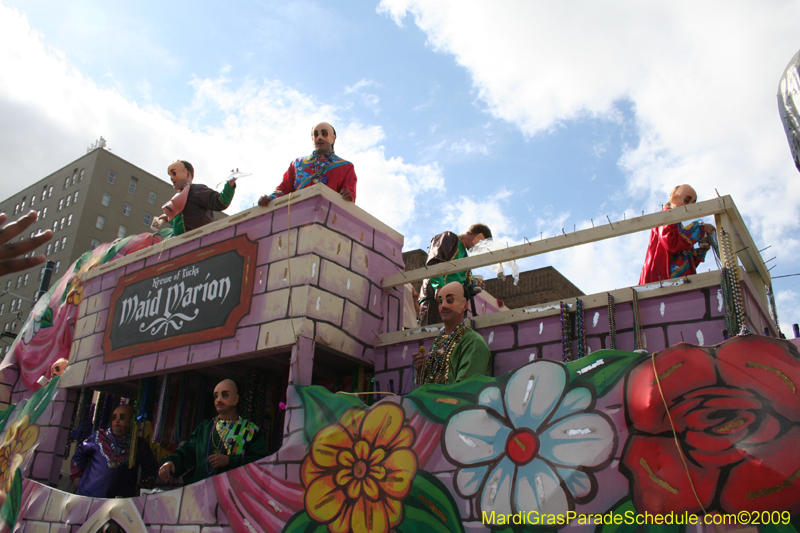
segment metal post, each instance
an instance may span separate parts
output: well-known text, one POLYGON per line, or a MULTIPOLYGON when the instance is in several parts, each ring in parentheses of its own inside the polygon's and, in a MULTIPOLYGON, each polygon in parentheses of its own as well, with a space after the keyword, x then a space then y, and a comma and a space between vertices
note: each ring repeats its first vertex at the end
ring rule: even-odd
POLYGON ((54 267, 55 267, 55 262, 48 260, 45 264, 44 271, 39 290, 35 293, 34 300, 36 301, 49 290, 50 283, 54 267))

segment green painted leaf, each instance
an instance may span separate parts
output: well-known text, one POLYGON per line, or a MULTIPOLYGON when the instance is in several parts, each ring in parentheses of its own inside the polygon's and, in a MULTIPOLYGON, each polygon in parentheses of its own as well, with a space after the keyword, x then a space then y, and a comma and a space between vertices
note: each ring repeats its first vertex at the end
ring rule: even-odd
POLYGON ((312 520, 305 510, 297 513, 288 520, 281 532, 282 533, 323 533, 328 531, 327 526, 319 523, 312 520))
POLYGON ((0 518, 9 526, 9 530, 13 530, 18 518, 21 503, 22 487, 22 475, 21 471, 18 467, 14 474, 14 479, 7 495, 6 501, 0 509, 0 518))
POLYGON ((40 328, 45 328, 52 327, 53 323, 53 311, 51 307, 47 307, 47 308, 43 314, 40 323, 40 328))
POLYGON ((365 405, 358 397, 344 394, 335 394, 320 386, 305 386, 296 388, 304 409, 304 430, 306 439, 310 444, 318 431, 329 425, 337 423, 343 414, 351 408, 367 409, 365 405))
POLYGON ((37 390, 20 411, 17 418, 20 419, 27 413, 30 419, 28 423, 32 424, 36 421, 49 404, 57 389, 57 385, 61 376, 55 376, 47 385, 37 390))
POLYGON ((424 385, 411 392, 405 397, 412 401, 425 416, 436 423, 444 423, 454 411, 464 406, 473 405, 477 402, 477 395, 487 384, 496 383, 495 379, 485 376, 474 376, 465 381, 449 385, 424 385))
POLYGON ((452 496, 443 483, 433 475, 425 471, 418 471, 412 483, 411 491, 403 503, 404 507, 404 519, 395 530, 400 533, 464 533, 460 514, 452 496))
POLYGON ((14 410, 17 404, 10 404, 7 408, 0 413, 0 435, 1 435, 10 416, 14 410))
POLYGON ((618 350, 600 350, 578 360, 567 363, 570 374, 570 382, 573 387, 585 384, 591 384, 597 393, 597 397, 601 397, 608 393, 632 368, 649 357, 648 355, 618 350))
MULTIPOLYGON (((598 525, 595 530, 598 533, 635 533, 637 530, 637 526, 635 523, 631 524, 626 524, 623 520, 623 524, 610 524, 598 525)), ((621 515, 625 517, 625 513, 630 512, 636 514, 636 510, 631 499, 624 499, 607 512, 616 515, 621 515)))
POLYGON ((783 521, 783 516, 781 516, 778 523, 763 524, 758 526, 758 531, 761 533, 796 533, 797 531, 795 527, 791 522, 787 524, 779 523, 783 521))

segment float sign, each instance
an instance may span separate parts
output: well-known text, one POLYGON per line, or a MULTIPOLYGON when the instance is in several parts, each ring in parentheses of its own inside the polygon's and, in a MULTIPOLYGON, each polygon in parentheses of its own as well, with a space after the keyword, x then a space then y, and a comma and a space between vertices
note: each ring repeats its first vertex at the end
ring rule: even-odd
POLYGON ((258 246, 244 236, 192 252, 187 255, 160 265, 147 268, 122 278, 112 295, 104 341, 104 361, 109 362, 234 335, 237 323, 249 310, 253 284, 253 261, 258 246))

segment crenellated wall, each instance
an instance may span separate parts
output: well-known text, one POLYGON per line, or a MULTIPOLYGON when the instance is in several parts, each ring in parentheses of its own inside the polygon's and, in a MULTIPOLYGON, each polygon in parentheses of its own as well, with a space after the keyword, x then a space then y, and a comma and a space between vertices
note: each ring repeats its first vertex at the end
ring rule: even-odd
MULTIPOLYGON (((285 199, 274 202, 269 208, 255 208, 103 266, 91 272, 85 284, 77 321, 69 368, 62 380, 62 387, 82 385, 94 386, 110 382, 148 376, 175 369, 185 369, 265 351, 288 353, 295 344, 295 336, 306 338, 345 357, 372 366, 372 349, 380 333, 399 330, 402 311, 401 290, 380 291, 379 284, 383 276, 403 271, 402 253, 403 237, 366 213, 323 187, 301 191, 290 203, 285 199), (147 345, 134 355, 113 361, 104 352, 112 296, 119 285, 147 269, 157 272, 169 272, 181 265, 213 255, 216 249, 237 239, 255 243, 255 253, 249 254, 253 279, 249 307, 240 320, 218 338, 207 340, 198 335, 168 349, 159 350, 147 345)), ((313 357, 313 345, 310 353, 300 353, 300 359, 313 357)))

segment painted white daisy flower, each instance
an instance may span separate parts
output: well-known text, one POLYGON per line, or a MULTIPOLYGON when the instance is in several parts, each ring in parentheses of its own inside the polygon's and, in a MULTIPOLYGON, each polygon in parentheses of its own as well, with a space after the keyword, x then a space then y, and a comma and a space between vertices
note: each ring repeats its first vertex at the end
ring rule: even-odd
POLYGON ((449 461, 458 466, 454 483, 459 496, 470 498, 479 495, 477 500, 479 512, 504 514, 535 511, 539 513, 562 514, 574 509, 575 503, 585 503, 593 499, 597 492, 597 483, 593 472, 606 468, 614 456, 618 440, 613 424, 606 415, 594 410, 595 400, 593 391, 584 387, 568 388, 569 374, 564 364, 540 359, 516 371, 505 387, 493 385, 481 390, 477 405, 454 413, 448 420, 444 432, 444 452, 449 461))

